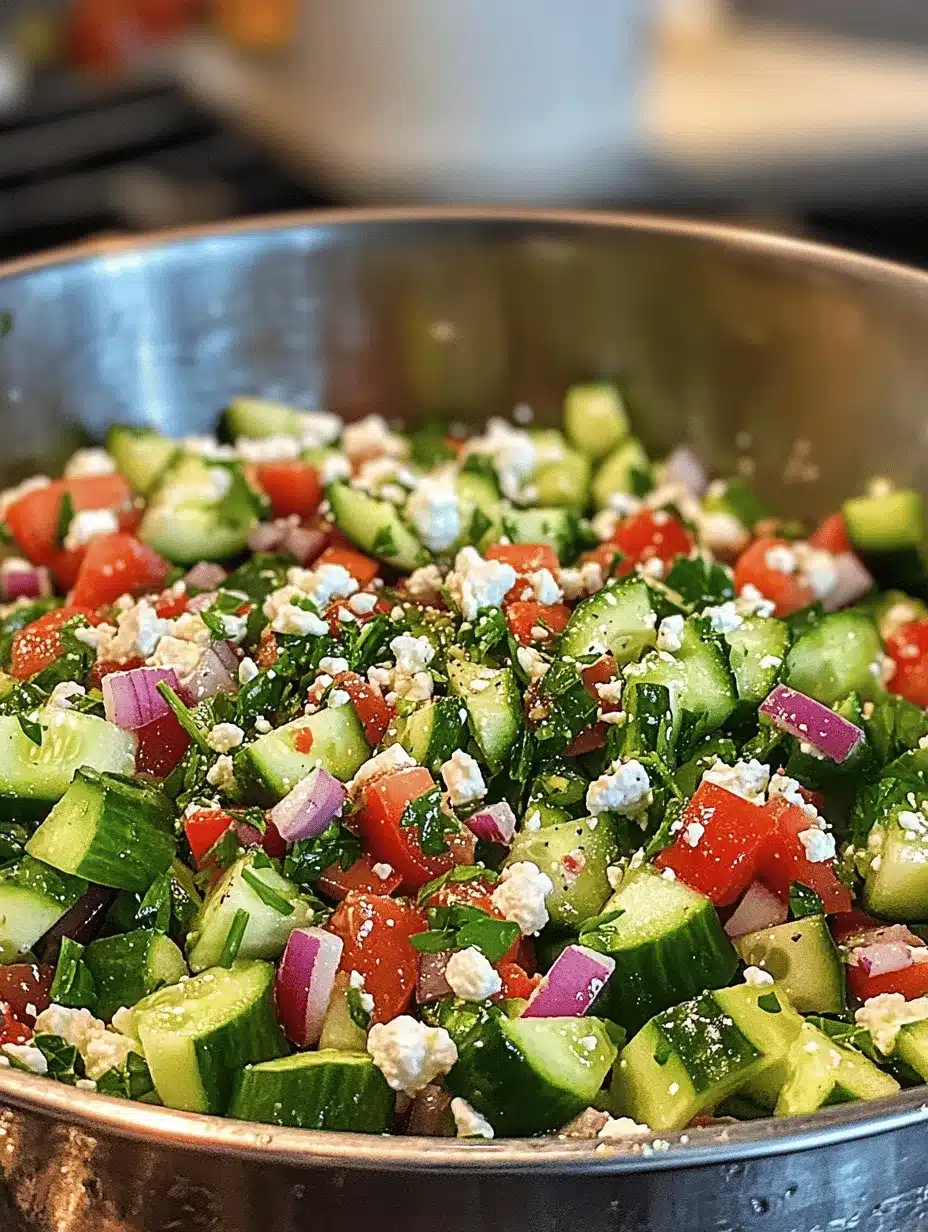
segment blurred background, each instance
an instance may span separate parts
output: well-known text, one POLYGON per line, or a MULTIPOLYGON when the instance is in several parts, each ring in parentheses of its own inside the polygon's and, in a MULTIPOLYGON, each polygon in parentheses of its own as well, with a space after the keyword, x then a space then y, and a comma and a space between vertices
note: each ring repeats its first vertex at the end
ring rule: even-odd
POLYGON ((0 9, 0 260, 94 235, 332 204, 478 201, 636 208, 734 220, 793 231, 928 265, 928 4, 923 0, 574 0, 568 6, 533 0, 5 0, 0 9))

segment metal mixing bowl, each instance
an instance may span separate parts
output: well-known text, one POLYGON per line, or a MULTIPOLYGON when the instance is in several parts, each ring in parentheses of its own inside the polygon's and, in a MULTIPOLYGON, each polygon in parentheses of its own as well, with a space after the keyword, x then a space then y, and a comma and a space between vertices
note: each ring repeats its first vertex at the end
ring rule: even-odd
MULTIPOLYGON (((603 215, 443 211, 311 215, 95 246, 14 265, 0 275, 0 311, 12 315, 0 344, 0 408, 7 479, 57 463, 83 434, 99 436, 112 421, 150 422, 172 433, 206 430, 230 394, 247 391, 356 415, 376 411, 411 419, 429 412, 473 422, 524 401, 553 423, 567 383, 594 374, 621 378, 645 441, 657 450, 687 440, 715 469, 754 471, 758 486, 789 512, 815 515, 877 472, 924 487, 928 476, 928 277, 883 263, 784 239, 686 223, 603 215)), ((595 1144, 549 1140, 474 1144, 440 1139, 384 1138, 279 1130, 121 1102, 3 1069, 0 1082, 0 1229, 5 1232, 257 1232, 373 1228, 388 1232, 620 1232, 642 1228, 775 1232, 891 1232, 928 1226, 927 1092, 921 1088, 878 1102, 829 1109, 806 1118, 694 1130, 648 1148, 597 1150, 595 1144)))

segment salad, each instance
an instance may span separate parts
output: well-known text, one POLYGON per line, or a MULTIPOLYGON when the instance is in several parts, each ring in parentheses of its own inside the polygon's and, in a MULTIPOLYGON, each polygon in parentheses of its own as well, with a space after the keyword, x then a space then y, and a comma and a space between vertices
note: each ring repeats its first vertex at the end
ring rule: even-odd
POLYGON ((56 481, 39 475, 0 496, 6 555, 0 569, 0 1063, 104 1094, 268 1124, 346 1131, 496 1137, 546 1134, 633 1141, 717 1119, 799 1115, 836 1102, 873 1099, 928 1080, 928 594, 921 496, 879 480, 812 531, 775 515, 741 478, 709 480, 688 448, 654 463, 631 432, 619 389, 597 382, 567 391, 562 430, 537 429, 526 406, 469 438, 434 424, 402 433, 375 416, 347 425, 334 415, 240 397, 223 412, 217 437, 169 439, 144 428, 113 427, 104 448, 80 449, 56 481))

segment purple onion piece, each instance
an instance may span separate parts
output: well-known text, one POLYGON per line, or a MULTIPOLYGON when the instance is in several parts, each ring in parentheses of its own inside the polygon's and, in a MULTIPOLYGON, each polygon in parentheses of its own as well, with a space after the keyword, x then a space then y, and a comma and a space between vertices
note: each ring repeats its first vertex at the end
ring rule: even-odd
POLYGON ((732 939, 787 922, 788 914, 787 906, 774 892, 761 882, 755 881, 750 885, 724 927, 727 936, 732 939))
POLYGON ((321 928, 309 927, 295 930, 290 934, 276 980, 276 1000, 278 1015, 288 1037, 299 1046, 311 1046, 318 1042, 334 988, 343 946, 342 938, 321 928))
POLYGON ((512 842, 516 826, 516 818, 508 802, 502 801, 480 809, 466 820, 465 824, 477 837, 500 845, 509 846, 512 842))
POLYGON ((435 953, 420 953, 416 995, 417 1004, 425 1004, 438 1000, 452 993, 452 990, 446 979, 446 970, 453 951, 442 951, 435 953))
POLYGON ((143 666, 128 670, 109 673, 102 680, 105 718, 124 730, 136 730, 170 713, 170 707, 158 690, 158 685, 164 681, 176 692, 178 688, 178 679, 173 668, 143 666))
POLYGON ((524 1010, 522 1016, 542 1018, 559 1017, 579 1017, 585 1015, 615 968, 615 960, 581 945, 569 945, 559 955, 524 1010))
POLYGON ((216 591, 226 579, 228 575, 226 570, 220 565, 214 562, 203 561, 195 565, 185 576, 185 581, 188 586, 200 590, 216 591))
POLYGON ((816 700, 781 683, 775 687, 760 706, 760 711, 777 729, 788 733, 811 746, 825 757, 839 764, 845 762, 864 738, 864 731, 816 700))
POLYGON ((194 613, 198 613, 204 611, 213 605, 217 597, 217 593, 216 589, 212 590, 204 591, 190 599, 187 605, 187 611, 194 613))
POLYGON ((827 611, 835 611, 855 603, 870 593, 875 584, 872 576, 857 556, 853 553, 841 553, 834 558, 835 580, 833 587, 823 600, 823 605, 827 611))
POLYGON ((231 644, 223 641, 211 643, 189 683, 191 693, 196 701, 213 696, 219 693, 234 693, 238 687, 238 669, 239 659, 231 644))
POLYGON ((305 567, 314 562, 327 546, 330 536, 324 531, 314 530, 300 526, 295 526, 288 529, 282 543, 283 550, 293 555, 301 566, 305 567))
POLYGON ((317 767, 303 779, 279 802, 271 810, 271 818, 281 837, 288 842, 314 837, 322 833, 333 819, 341 812, 347 797, 347 791, 343 784, 321 767, 317 767))
POLYGON ((48 570, 44 567, 36 566, 27 561, 16 558, 8 558, 0 571, 0 600, 11 601, 21 598, 33 599, 53 594, 48 570))
POLYGON ((697 497, 701 496, 708 484, 708 475, 706 469, 698 457, 686 446, 680 446, 673 450, 666 460, 663 474, 664 482, 668 484, 677 484, 685 488, 697 497))
POLYGON ((281 549, 289 527, 285 525, 281 526, 275 523, 263 522, 253 527, 248 536, 248 546, 252 552, 275 552, 281 549))
POLYGON ((96 937, 103 925, 107 912, 116 892, 106 887, 91 885, 77 903, 64 914, 44 935, 37 948, 40 962, 51 964, 57 963, 62 939, 66 937, 85 945, 96 937))

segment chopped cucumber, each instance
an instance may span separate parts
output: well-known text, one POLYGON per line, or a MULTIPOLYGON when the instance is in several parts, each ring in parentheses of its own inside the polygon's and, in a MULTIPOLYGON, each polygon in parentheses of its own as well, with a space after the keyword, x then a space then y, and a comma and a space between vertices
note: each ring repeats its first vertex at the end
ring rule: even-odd
POLYGON ((326 1049, 279 1058, 246 1067, 238 1077, 228 1115, 241 1120, 308 1129, 368 1133, 386 1133, 392 1128, 395 1098, 383 1075, 366 1054, 326 1049))
POLYGON ((229 969, 215 968, 155 992, 138 1003, 133 1012, 134 1031, 143 1048, 159 1096, 166 1107, 201 1113, 225 1113, 238 1072, 245 1066, 285 1055, 288 1049, 276 1020, 273 1001, 274 969, 269 963, 237 961, 229 969))
POLYGON ((494 773, 502 769, 508 754, 522 726, 522 701, 513 672, 508 668, 494 668, 476 664, 462 658, 448 658, 447 667, 449 687, 452 693, 463 702, 467 710, 470 729, 479 748, 494 773))
POLYGON ((786 1057, 786 1079, 779 1093, 775 1108, 775 1116, 792 1116, 810 1113, 825 1105, 860 1100, 876 1099, 899 1092, 900 1086, 897 1081, 856 1050, 842 1047, 810 1023, 804 1021, 799 1034, 790 1047, 786 1057))
POLYGON ((831 706, 855 691, 863 700, 875 697, 882 689, 881 667, 882 649, 879 634, 871 617, 860 610, 848 610, 824 616, 796 641, 787 656, 785 677, 791 687, 831 706))
POLYGON ((86 880, 61 872, 25 854, 22 858, 0 870, 0 965, 13 962, 30 950, 59 919, 80 900, 89 887, 86 880))
POLYGON ((126 425, 115 425, 107 435, 106 448, 113 458, 120 473, 125 477, 132 489, 142 495, 146 495, 157 485, 164 474, 177 458, 179 450, 179 442, 163 436, 154 430, 126 425))
POLYGON ((739 627, 724 636, 729 648, 729 660, 740 702, 756 707, 763 701, 777 682, 789 648, 789 627, 779 619, 753 617, 745 620, 739 627))
POLYGON ((893 1055, 917 1073, 924 1081, 928 1082, 928 1022, 921 1021, 903 1025, 897 1035, 893 1055))
POLYGON ((523 830, 515 837, 507 863, 526 861, 534 864, 551 879, 554 888, 545 903, 554 928, 576 930, 584 920, 599 914, 610 893, 607 869, 618 856, 618 849, 608 821, 601 818, 583 818, 545 826, 537 831, 523 830))
POLYGON ((844 502, 843 513, 849 537, 854 546, 862 551, 879 553, 919 547, 923 540, 925 527, 923 501, 920 493, 910 489, 899 489, 883 494, 852 499, 844 502))
POLYGON ((120 1007, 133 1007, 144 997, 166 985, 175 984, 188 974, 186 962, 179 948, 163 933, 150 929, 142 929, 92 941, 84 951, 83 958, 93 977, 97 995, 96 1014, 108 1022, 120 1007))
POLYGON ((360 490, 343 483, 335 483, 328 488, 328 495, 334 520, 339 529, 364 551, 397 569, 411 571, 429 562, 431 555, 409 525, 403 520, 395 506, 387 501, 377 499, 360 490))
POLYGON ((249 532, 258 520, 259 500, 249 486, 238 464, 213 462, 188 454, 167 472, 151 497, 138 531, 142 540, 175 564, 193 564, 203 560, 222 560, 247 548, 249 532))
POLYGON ((464 747, 464 735, 469 711, 458 698, 446 697, 422 705, 407 716, 399 719, 396 724, 397 740, 415 760, 435 773, 450 757, 455 750, 464 747))
POLYGON ((694 728, 695 735, 705 735, 721 726, 736 708, 735 684, 729 666, 713 639, 702 637, 698 621, 690 620, 685 624, 681 648, 674 657, 666 652, 652 652, 626 674, 635 685, 651 683, 665 685, 670 692, 671 706, 675 726, 683 710, 700 717, 694 728))
POLYGON ((264 438, 278 436, 302 436, 305 422, 305 412, 276 402, 255 397, 237 397, 231 401, 223 413, 220 425, 221 434, 232 440, 242 437, 249 438, 264 438))
POLYGON ((533 434, 540 458, 531 481, 539 506, 570 506, 581 511, 585 509, 588 502, 591 465, 589 457, 569 447, 560 432, 544 430, 533 434))
POLYGON ((352 1018, 348 995, 350 986, 348 973, 340 972, 336 976, 333 990, 326 1013, 318 1045, 320 1050, 335 1050, 341 1052, 366 1054, 367 1032, 352 1018))
POLYGON ((272 803, 281 799, 315 767, 321 766, 342 781, 349 781, 370 756, 370 749, 364 737, 364 731, 352 704, 329 708, 291 722, 262 736, 239 752, 234 758, 235 774, 250 797, 260 803, 272 803))
POLYGON ((875 834, 882 832, 882 844, 879 849, 879 858, 871 861, 866 877, 864 892, 864 903, 867 910, 887 919, 908 922, 928 921, 928 834, 905 829, 899 822, 900 812, 911 811, 909 801, 905 800, 892 809, 875 834))
POLYGON ((577 518, 574 509, 557 507, 526 509, 509 509, 502 515, 503 530, 512 542, 518 544, 547 544, 554 549, 562 563, 572 558, 575 552, 577 532, 577 518))
POLYGON ((595 507, 599 510, 608 508, 612 495, 621 494, 641 496, 650 488, 650 461, 641 443, 635 438, 629 438, 606 457, 592 480, 591 490, 595 507))
POLYGON ((170 867, 175 855, 175 841, 171 832, 172 810, 168 798, 158 789, 137 780, 84 768, 77 771, 74 781, 27 844, 29 854, 61 870, 105 886, 144 893, 158 876, 170 867))
POLYGON ((468 542, 474 541, 476 546, 481 547, 497 541, 502 533, 503 504, 496 479, 484 472, 464 470, 457 476, 455 484, 462 508, 464 526, 463 541, 468 542), (479 512, 480 520, 485 523, 482 535, 474 537, 470 532, 475 512, 479 512))
POLYGON ((657 618, 647 584, 641 578, 633 577, 619 582, 610 582, 603 590, 578 604, 571 616, 558 642, 559 655, 580 658, 593 654, 611 653, 620 665, 637 660, 644 650, 655 645, 657 618))
POLYGON ((564 407, 564 426, 566 434, 576 448, 592 459, 599 459, 617 448, 629 433, 629 420, 620 391, 615 385, 605 382, 598 382, 572 386, 566 391, 564 407))
POLYGON ((842 1013, 846 1005, 846 996, 844 967, 823 915, 814 915, 742 936, 736 942, 738 951, 746 965, 760 968, 768 972, 784 990, 795 1008, 801 1013, 842 1013))

